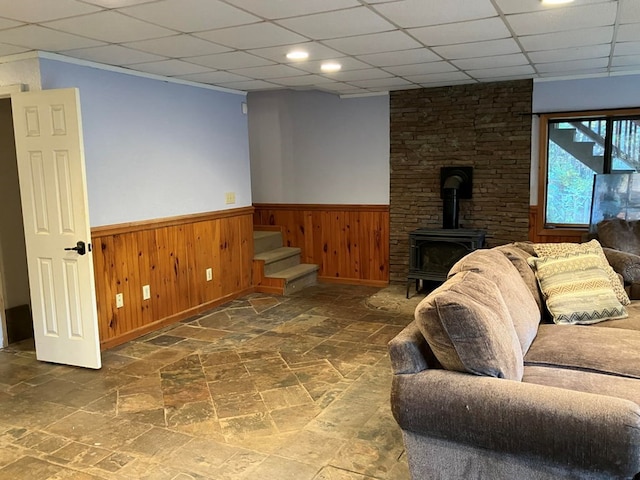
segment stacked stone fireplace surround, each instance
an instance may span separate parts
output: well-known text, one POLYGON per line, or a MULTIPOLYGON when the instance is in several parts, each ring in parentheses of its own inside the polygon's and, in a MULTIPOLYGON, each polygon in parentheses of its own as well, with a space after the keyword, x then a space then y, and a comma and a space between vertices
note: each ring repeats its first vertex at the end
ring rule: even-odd
POLYGON ((514 241, 523 241, 528 239, 531 154, 531 110, 533 81, 520 80, 391 92, 390 100, 390 155, 391 167, 390 190, 390 282, 395 283, 406 283, 409 261, 409 232, 418 228, 442 228, 442 201, 440 197, 440 166, 473 166, 473 198, 460 201, 460 228, 486 230, 486 243, 489 247, 514 241))

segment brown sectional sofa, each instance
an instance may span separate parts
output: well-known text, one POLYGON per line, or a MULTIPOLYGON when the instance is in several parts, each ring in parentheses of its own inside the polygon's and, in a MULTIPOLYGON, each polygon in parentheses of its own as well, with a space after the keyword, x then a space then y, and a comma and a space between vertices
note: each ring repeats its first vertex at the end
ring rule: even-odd
POLYGON ((640 479, 640 301, 627 306, 628 318, 589 325, 557 325, 546 322, 544 302, 527 259, 532 253, 527 246, 516 244, 473 252, 454 266, 446 282, 422 301, 416 310, 416 319, 388 344, 394 373, 391 400, 393 414, 402 429, 412 478, 418 479, 640 479))

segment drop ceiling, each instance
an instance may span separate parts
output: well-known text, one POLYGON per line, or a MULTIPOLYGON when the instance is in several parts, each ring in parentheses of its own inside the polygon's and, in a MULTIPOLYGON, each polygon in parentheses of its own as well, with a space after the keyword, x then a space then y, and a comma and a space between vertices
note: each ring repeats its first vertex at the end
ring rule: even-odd
POLYGON ((560 78, 640 73, 640 0, 576 0, 568 5, 547 7, 538 0, 7 0, 0 2, 0 56, 7 57, 37 50, 151 74, 243 91, 291 88, 317 89, 343 95, 358 95, 392 90, 528 78, 560 78), (286 54, 294 49, 309 52, 305 61, 288 60, 286 54), (338 72, 324 73, 320 66, 327 61, 338 62, 342 68, 338 72))

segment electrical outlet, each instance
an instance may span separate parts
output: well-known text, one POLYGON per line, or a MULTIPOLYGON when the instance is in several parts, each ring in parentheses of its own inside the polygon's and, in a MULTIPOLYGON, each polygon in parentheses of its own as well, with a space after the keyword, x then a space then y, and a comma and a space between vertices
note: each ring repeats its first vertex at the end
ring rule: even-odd
POLYGON ((142 288, 143 300, 147 300, 150 299, 151 296, 150 287, 149 285, 144 285, 142 288))
POLYGON ((225 194, 225 200, 226 204, 234 204, 236 203, 235 192, 228 192, 226 193, 225 194))
POLYGON ((116 308, 122 308, 124 305, 124 298, 122 293, 118 293, 115 298, 116 302, 116 308))
POLYGON ((207 281, 211 281, 213 279, 212 268, 207 268, 206 271, 206 279, 207 281))

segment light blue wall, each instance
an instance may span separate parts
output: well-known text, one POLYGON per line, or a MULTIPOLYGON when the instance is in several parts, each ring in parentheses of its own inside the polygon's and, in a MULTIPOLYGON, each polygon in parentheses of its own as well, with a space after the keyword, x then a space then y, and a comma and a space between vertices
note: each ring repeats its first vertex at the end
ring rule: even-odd
POLYGON ((253 196, 255 203, 350 204, 389 204, 389 95, 352 98, 340 98, 335 95, 317 91, 277 90, 279 91, 253 92, 248 95, 253 196))
POLYGON ((83 122, 89 205, 91 226, 98 226, 234 208, 251 205, 251 186, 247 118, 240 108, 246 96, 155 80, 42 58, 40 66, 43 89, 79 87, 83 122), (236 204, 225 205, 225 192, 236 192, 236 204))
POLYGON ((627 75, 621 76, 567 80, 545 81, 535 81, 533 92, 533 112, 537 113, 550 112, 563 112, 636 107, 640 106, 640 75, 627 75))

